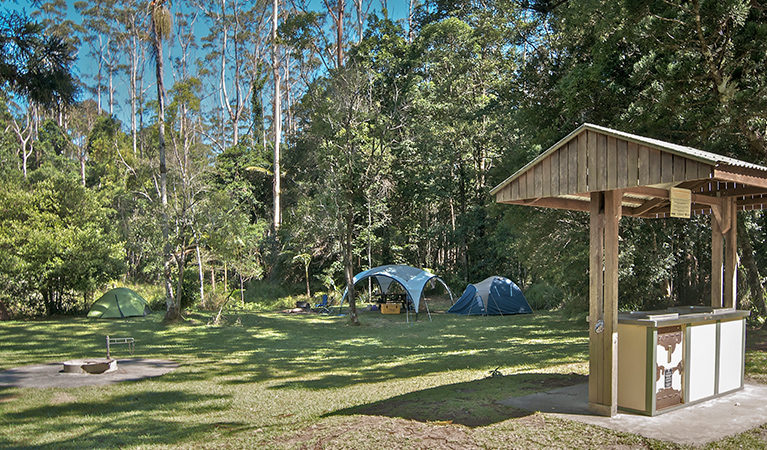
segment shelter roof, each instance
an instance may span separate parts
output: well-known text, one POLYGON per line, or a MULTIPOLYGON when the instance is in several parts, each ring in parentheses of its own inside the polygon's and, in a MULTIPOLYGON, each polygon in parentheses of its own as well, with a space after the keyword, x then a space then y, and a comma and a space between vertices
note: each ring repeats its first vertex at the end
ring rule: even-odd
MULTIPOLYGON (((445 287, 452 300, 452 293, 446 283, 438 276, 428 271, 405 265, 386 265, 372 268, 368 270, 361 272, 354 276, 353 281, 355 285, 359 282, 368 278, 372 278, 376 280, 383 292, 387 292, 393 280, 403 287, 417 311, 419 307, 422 294, 427 283, 432 279, 437 281, 445 287)), ((347 295, 347 291, 345 290, 342 296, 342 303, 347 295)))
POLYGON ((739 210, 762 209, 767 203, 767 167, 696 149, 591 124, 583 124, 492 190, 497 202, 554 208, 589 211, 590 193, 611 190, 624 190, 622 206, 623 215, 652 218, 667 217, 670 211, 670 187, 691 190, 693 214, 710 213, 712 208, 722 205, 723 198, 735 197, 739 210))

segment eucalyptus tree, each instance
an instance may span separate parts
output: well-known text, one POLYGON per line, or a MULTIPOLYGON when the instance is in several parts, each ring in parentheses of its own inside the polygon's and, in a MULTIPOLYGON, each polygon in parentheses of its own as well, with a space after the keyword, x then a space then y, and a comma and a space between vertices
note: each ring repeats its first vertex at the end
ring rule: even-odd
POLYGON ((119 43, 123 59, 123 63, 120 67, 127 72, 128 80, 128 95, 130 103, 130 125, 133 150, 134 154, 139 154, 138 137, 139 127, 138 116, 144 101, 143 75, 147 57, 147 23, 148 17, 142 4, 133 0, 120 0, 114 7, 113 15, 116 23, 115 37, 119 43))
POLYGON ((420 33, 411 44, 418 56, 412 60, 419 78, 408 115, 410 145, 401 149, 401 170, 409 175, 403 177, 399 198, 412 201, 411 209, 419 213, 403 219, 408 223, 406 239, 415 244, 413 258, 431 267, 440 267, 452 272, 459 272, 464 280, 471 277, 486 257, 484 251, 488 246, 484 239, 491 219, 486 216, 486 207, 489 202, 490 171, 504 153, 509 154, 508 124, 511 109, 503 106, 505 87, 518 68, 517 32, 514 21, 518 10, 489 12, 479 8, 466 7, 460 10, 434 10, 421 16, 420 33), (432 167, 433 173, 420 171, 415 167, 432 167))
POLYGON ((213 81, 218 102, 217 108, 218 120, 224 127, 216 138, 221 149, 238 144, 244 127, 247 126, 247 118, 254 87, 252 80, 259 78, 258 73, 265 61, 266 35, 268 24, 267 12, 269 3, 265 0, 200 0, 192 3, 200 9, 208 26, 208 34, 202 37, 202 47, 206 52, 204 58, 208 65, 203 71, 205 75, 210 76, 213 81))
POLYGON ((176 82, 170 92, 171 98, 167 112, 167 124, 170 146, 170 179, 172 187, 168 208, 169 220, 173 224, 171 240, 173 244, 172 255, 176 266, 177 302, 179 306, 191 303, 184 298, 187 294, 183 289, 188 256, 193 250, 196 254, 200 286, 200 298, 204 299, 202 254, 201 253, 203 224, 206 220, 201 205, 210 190, 210 186, 208 173, 212 160, 209 146, 202 142, 202 135, 203 122, 201 105, 202 83, 196 77, 176 82))
POLYGON ((279 0, 273 0, 271 21, 272 69, 274 90, 272 100, 272 116, 274 161, 273 168, 274 177, 273 192, 274 213, 273 218, 273 226, 275 230, 278 230, 282 222, 281 197, 281 157, 280 148, 282 137, 282 109, 281 80, 279 50, 277 36, 279 16, 279 0))
POLYGON ((114 106, 113 83, 117 60, 113 38, 113 10, 116 3, 114 0, 97 0, 92 3, 85 1, 78 1, 73 4, 82 17, 83 39, 91 49, 89 54, 97 65, 97 70, 93 76, 96 86, 93 88, 100 108, 102 110, 103 89, 108 97, 107 106, 112 115, 114 106))
POLYGON ((392 161, 395 146, 404 145, 403 136, 412 78, 407 72, 407 49, 401 30, 388 20, 374 23, 359 46, 350 52, 344 66, 331 71, 329 75, 313 83, 302 100, 300 111, 302 134, 296 137, 290 159, 293 204, 289 213, 291 232, 297 253, 311 255, 326 265, 336 258, 341 259, 351 308, 350 321, 358 325, 353 280, 357 264, 368 248, 368 264, 371 264, 373 242, 382 237, 383 229, 390 219, 387 202, 393 187, 392 161))
POLYGON ((171 252, 171 244, 169 238, 169 230, 167 186, 166 143, 165 134, 165 100, 163 42, 169 37, 172 30, 172 19, 170 11, 166 5, 166 0, 153 0, 150 4, 150 34, 155 64, 155 74, 157 91, 158 129, 159 182, 157 188, 161 204, 161 218, 163 242, 163 276, 167 307, 166 320, 174 322, 180 315, 180 305, 174 297, 172 283, 170 264, 171 252))

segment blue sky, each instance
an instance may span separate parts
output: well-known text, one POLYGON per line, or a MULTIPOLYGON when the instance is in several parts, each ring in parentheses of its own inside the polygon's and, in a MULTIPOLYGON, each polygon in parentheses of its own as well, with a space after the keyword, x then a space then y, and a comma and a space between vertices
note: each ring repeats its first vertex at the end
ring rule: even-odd
MULTIPOLYGON (((82 48, 78 49, 78 58, 75 68, 75 75, 88 85, 94 85, 93 80, 89 77, 97 72, 97 63, 90 54, 90 48, 84 44, 82 48)), ((130 123, 130 104, 125 100, 128 90, 126 77, 122 76, 115 80, 116 102, 114 113, 127 127, 130 123)), ((391 19, 404 21, 408 14, 409 0, 386 0, 386 5, 391 19)), ((24 11, 29 15, 40 7, 34 5, 41 2, 34 2, 30 0, 6 0, 0 10, 15 10, 24 11)), ((79 24, 82 20, 80 16, 75 10, 74 6, 75 0, 66 0, 68 8, 67 18, 79 24)), ((152 82, 153 78, 151 70, 147 71, 145 85, 149 99, 154 99, 154 88, 146 85, 152 82)), ((198 39, 208 33, 203 24, 198 23, 195 28, 198 39)), ((166 86, 172 84, 171 64, 166 64, 166 86)), ((382 0, 371 0, 371 11, 380 11, 382 0)), ((324 9, 324 4, 322 0, 311 0, 310 2, 317 10, 324 9)), ((102 107, 108 111, 108 97, 102 93, 102 107)), ((80 100, 94 98, 94 95, 88 92, 82 92, 80 100)), ((172 8, 176 8, 182 5, 181 0, 173 3, 172 8)), ((352 0, 346 0, 349 8, 352 0)))

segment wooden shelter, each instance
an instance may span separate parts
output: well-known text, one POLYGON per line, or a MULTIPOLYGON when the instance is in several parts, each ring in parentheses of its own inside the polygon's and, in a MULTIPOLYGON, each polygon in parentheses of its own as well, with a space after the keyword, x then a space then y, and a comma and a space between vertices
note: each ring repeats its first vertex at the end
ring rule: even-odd
POLYGON ((538 207, 585 211, 590 212, 589 410, 598 414, 612 416, 617 413, 617 377, 618 257, 619 221, 622 216, 649 218, 688 217, 692 214, 712 214, 712 272, 711 307, 736 307, 737 227, 736 213, 740 210, 762 209, 767 202, 767 168, 720 155, 585 123, 491 191, 497 202, 538 207))

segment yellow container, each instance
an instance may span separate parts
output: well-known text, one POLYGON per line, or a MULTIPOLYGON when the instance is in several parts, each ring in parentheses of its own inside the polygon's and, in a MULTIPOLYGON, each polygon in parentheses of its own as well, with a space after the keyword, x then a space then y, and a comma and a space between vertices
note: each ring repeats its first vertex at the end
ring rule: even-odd
POLYGON ((381 305, 381 313, 384 314, 400 314, 400 305, 396 303, 385 303, 381 305))

